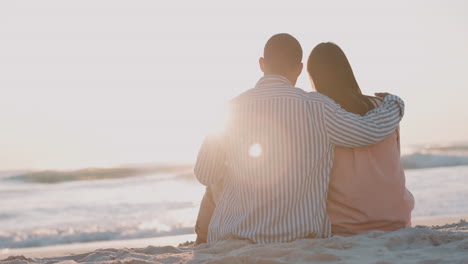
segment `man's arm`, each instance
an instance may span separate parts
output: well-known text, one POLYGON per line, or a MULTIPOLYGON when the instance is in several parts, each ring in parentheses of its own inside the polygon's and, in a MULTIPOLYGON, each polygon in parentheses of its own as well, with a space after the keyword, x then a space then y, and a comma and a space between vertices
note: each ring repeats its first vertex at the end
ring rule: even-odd
POLYGON ((330 102, 325 104, 324 115, 326 130, 331 143, 339 146, 350 147, 359 147, 374 144, 382 140, 394 132, 402 118, 404 113, 404 102, 398 97, 394 95, 386 95, 381 106, 370 111, 364 116, 359 115, 347 112, 338 105, 330 102))
POLYGON ((225 156, 224 144, 222 137, 218 135, 208 135, 205 139, 200 149, 197 159, 194 170, 195 175, 201 184, 206 185, 206 186, 220 182, 224 177, 226 173, 225 156))

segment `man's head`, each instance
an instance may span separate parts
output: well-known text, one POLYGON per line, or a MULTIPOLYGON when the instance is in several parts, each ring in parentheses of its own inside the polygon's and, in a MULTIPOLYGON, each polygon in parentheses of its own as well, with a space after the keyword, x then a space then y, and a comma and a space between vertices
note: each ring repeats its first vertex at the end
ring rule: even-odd
POLYGON ((301 72, 303 67, 302 60, 302 49, 297 39, 288 34, 282 33, 281 34, 277 34, 271 37, 267 42, 264 49, 264 56, 259 59, 260 66, 265 75, 280 75, 286 77, 294 84, 296 83, 297 79, 301 72))

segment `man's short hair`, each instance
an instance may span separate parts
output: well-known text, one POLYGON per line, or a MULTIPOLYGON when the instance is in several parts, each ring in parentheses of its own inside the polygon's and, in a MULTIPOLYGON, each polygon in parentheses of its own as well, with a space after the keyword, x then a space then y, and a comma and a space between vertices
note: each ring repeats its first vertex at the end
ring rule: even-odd
POLYGON ((264 48, 264 55, 265 67, 273 74, 281 74, 288 73, 296 66, 301 63, 303 54, 301 46, 297 39, 290 35, 285 33, 281 33, 273 36, 268 40, 264 48))

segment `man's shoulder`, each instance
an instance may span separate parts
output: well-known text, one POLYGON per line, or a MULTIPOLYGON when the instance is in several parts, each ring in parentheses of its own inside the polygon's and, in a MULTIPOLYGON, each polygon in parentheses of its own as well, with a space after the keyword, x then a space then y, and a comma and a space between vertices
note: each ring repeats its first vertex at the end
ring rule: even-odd
POLYGON ((300 88, 296 87, 278 87, 276 88, 267 89, 257 88, 252 88, 242 93, 231 100, 231 103, 240 103, 248 101, 252 101, 268 99, 275 99, 280 98, 301 100, 305 102, 327 102, 331 100, 323 95, 316 92, 307 92, 300 88))
POLYGON ((309 102, 313 105, 319 105, 326 108, 330 110, 334 110, 340 106, 333 100, 327 96, 323 94, 316 92, 309 92, 308 94, 309 102))
POLYGON ((312 92, 308 92, 307 94, 310 101, 318 102, 329 103, 334 101, 328 97, 327 96, 317 92, 313 91, 312 92))

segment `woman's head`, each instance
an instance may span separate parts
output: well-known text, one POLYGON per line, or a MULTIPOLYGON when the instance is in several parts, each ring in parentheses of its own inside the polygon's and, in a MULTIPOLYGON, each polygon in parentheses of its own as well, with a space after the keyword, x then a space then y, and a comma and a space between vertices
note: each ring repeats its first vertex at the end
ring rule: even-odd
POLYGON ((374 107, 367 97, 363 95, 355 78, 351 67, 346 56, 339 46, 330 42, 326 42, 318 45, 313 49, 309 57, 307 65, 307 69, 313 85, 316 91, 325 95, 332 99, 347 111, 363 115, 374 107))

